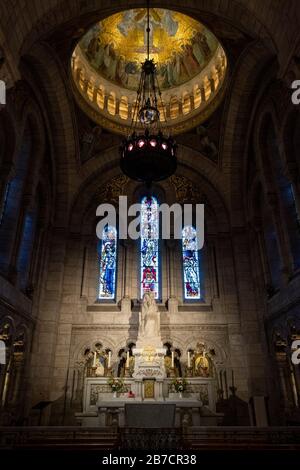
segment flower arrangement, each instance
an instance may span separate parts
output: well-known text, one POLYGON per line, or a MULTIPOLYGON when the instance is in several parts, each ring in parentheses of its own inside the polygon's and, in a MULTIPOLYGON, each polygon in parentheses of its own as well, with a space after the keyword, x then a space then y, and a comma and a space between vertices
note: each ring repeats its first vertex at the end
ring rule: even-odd
POLYGON ((122 391, 124 387, 124 383, 122 379, 118 378, 116 378, 112 376, 112 377, 109 378, 107 382, 113 392, 120 392, 122 391))
POLYGON ((172 384, 176 392, 182 392, 186 390, 187 386, 187 382, 185 378, 175 378, 172 382, 172 384))

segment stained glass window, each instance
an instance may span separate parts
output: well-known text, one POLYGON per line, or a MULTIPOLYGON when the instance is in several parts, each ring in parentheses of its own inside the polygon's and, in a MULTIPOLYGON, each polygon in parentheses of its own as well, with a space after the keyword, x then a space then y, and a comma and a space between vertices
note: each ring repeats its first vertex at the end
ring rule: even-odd
POLYGON ((116 273, 117 251, 117 231, 115 227, 110 226, 106 226, 103 230, 102 239, 99 244, 100 246, 99 260, 100 264, 99 285, 99 293, 98 298, 103 300, 104 299, 110 300, 115 299, 116 287, 116 273))
POLYGON ((199 299, 201 298, 200 285, 199 261, 198 252, 197 233, 194 227, 190 226, 186 226, 182 231, 182 245, 183 267, 184 293, 184 297, 186 300, 199 299))
POLYGON ((30 267, 31 258, 34 245, 34 240, 36 228, 37 214, 36 209, 26 213, 24 220, 23 230, 21 239, 20 244, 17 262, 17 269, 19 277, 20 286, 24 289, 27 285, 30 267))
POLYGON ((157 199, 153 197, 146 197, 141 200, 141 277, 141 297, 143 297, 144 293, 151 291, 155 293, 155 299, 159 299, 159 208, 157 199))

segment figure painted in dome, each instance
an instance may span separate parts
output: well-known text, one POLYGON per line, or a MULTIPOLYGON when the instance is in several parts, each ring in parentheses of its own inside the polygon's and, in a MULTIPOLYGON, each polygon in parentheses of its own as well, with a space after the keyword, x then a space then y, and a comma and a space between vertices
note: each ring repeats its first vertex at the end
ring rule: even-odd
POLYGON ((116 78, 117 65, 118 61, 115 49, 114 43, 112 41, 111 43, 106 46, 105 45, 104 52, 105 50, 104 57, 104 64, 106 68, 106 74, 107 78, 111 80, 115 80, 116 78))
POLYGON ((197 60, 201 68, 205 66, 205 57, 201 46, 200 45, 200 36, 199 38, 200 33, 198 32, 194 35, 192 47, 193 49, 193 54, 197 60))
POLYGON ((211 55, 211 50, 206 37, 205 34, 201 33, 199 35, 199 42, 202 49, 204 55, 207 60, 211 55))
POLYGON ((128 80, 128 75, 126 72, 126 63, 125 58, 122 54, 119 58, 118 63, 117 61, 116 77, 119 83, 123 86, 127 86, 128 80))
POLYGON ((169 10, 164 10, 164 13, 161 22, 163 29, 165 29, 168 33, 169 36, 174 37, 176 34, 178 30, 178 23, 173 17, 173 13, 169 10))
POLYGON ((190 76, 191 77, 195 75, 198 71, 199 69, 199 65, 193 53, 193 50, 191 45, 187 44, 185 45, 181 45, 182 52, 183 54, 182 59, 185 66, 190 76))
POLYGON ((97 36, 93 36, 90 41, 87 48, 87 52, 86 53, 88 58, 92 61, 95 57, 100 45, 100 42, 97 36))

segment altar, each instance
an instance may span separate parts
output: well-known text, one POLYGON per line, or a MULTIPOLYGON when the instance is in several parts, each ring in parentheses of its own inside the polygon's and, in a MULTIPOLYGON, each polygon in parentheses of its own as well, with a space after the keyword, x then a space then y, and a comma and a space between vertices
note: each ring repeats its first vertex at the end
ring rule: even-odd
POLYGON ((142 393, 144 381, 137 381, 132 378, 124 378, 124 391, 120 393, 114 399, 110 387, 107 382, 107 378, 85 378, 83 411, 76 414, 77 423, 83 426, 126 426, 125 415, 126 404, 136 404, 141 406, 140 410, 137 415, 143 414, 143 406, 150 404, 164 405, 171 404, 175 406, 175 418, 174 427, 187 425, 192 426, 213 426, 217 425, 221 415, 215 413, 216 405, 215 400, 214 381, 210 378, 191 378, 187 379, 187 387, 181 399, 178 393, 172 391, 172 378, 164 378, 161 389, 162 395, 155 398, 145 398, 142 393), (129 397, 131 391, 134 397, 129 397))
MULTIPOLYGON (((172 352, 170 361, 169 374, 167 374, 166 359, 167 351, 162 342, 160 327, 160 314, 152 292, 145 294, 139 318, 139 324, 137 340, 135 346, 132 350, 131 363, 129 351, 127 351, 125 373, 123 377, 115 377, 109 366, 106 370, 106 376, 97 376, 84 378, 83 409, 81 413, 76 413, 76 421, 83 426, 128 426, 128 420, 145 427, 163 427, 169 421, 167 410, 174 410, 173 426, 183 426, 218 425, 218 415, 216 411, 216 383, 213 376, 198 376, 194 377, 190 375, 190 363, 187 364, 187 374, 184 378, 176 376, 174 364, 174 353, 172 352), (148 413, 151 418, 147 424, 145 420, 148 413), (135 409, 136 415, 133 419, 132 410, 135 409), (179 391, 178 383, 183 386, 179 391), (155 412, 150 412, 152 405, 155 412), (129 409, 130 411, 131 421, 129 417, 129 409)), ((201 363, 207 366, 208 360, 204 355, 200 355, 201 363)), ((98 368, 95 360, 93 368, 97 372, 98 368)))

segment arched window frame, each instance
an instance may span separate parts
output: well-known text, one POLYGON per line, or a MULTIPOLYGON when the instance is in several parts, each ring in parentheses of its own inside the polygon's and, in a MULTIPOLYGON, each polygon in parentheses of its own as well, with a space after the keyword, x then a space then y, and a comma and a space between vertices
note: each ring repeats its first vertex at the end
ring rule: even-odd
POLYGON ((203 300, 203 295, 201 283, 200 256, 198 248, 198 244, 197 231, 193 226, 189 225, 184 227, 182 231, 181 249, 182 257, 182 267, 183 289, 183 299, 185 302, 190 301, 199 301, 203 300), (194 264, 194 272, 196 269, 196 280, 194 290, 195 294, 188 295, 188 283, 190 286, 190 282, 188 281, 187 268, 188 261, 185 252, 190 250, 190 259, 194 264), (193 236, 191 238, 191 232, 188 239, 187 235, 188 231, 192 232, 193 236), (189 250, 185 249, 189 247, 189 250))
POLYGON ((116 227, 112 226, 106 226, 103 230, 102 235, 102 239, 98 243, 98 265, 99 269, 98 274, 97 301, 102 302, 113 302, 116 300, 117 286, 117 278, 118 256, 118 232, 116 227), (109 242, 109 235, 105 236, 105 232, 106 234, 110 233, 113 235, 114 247, 115 247, 113 257, 113 266, 111 270, 111 273, 107 272, 107 260, 104 259, 104 251, 105 247, 112 246, 109 242), (104 280, 105 274, 105 270, 109 278, 111 276, 113 277, 112 281, 112 288, 109 294, 105 296, 104 280))
POLYGON ((151 291, 155 291, 155 297, 156 301, 161 301, 161 284, 160 239, 159 203, 158 199, 153 196, 144 195, 141 200, 141 233, 139 249, 140 259, 140 273, 139 292, 140 298, 143 298, 144 293, 151 291), (155 208, 151 208, 154 214, 151 224, 143 224, 143 217, 145 209, 144 205, 147 200, 152 199, 152 205, 155 208), (143 255, 145 247, 145 240, 152 240, 154 247, 154 255, 152 258, 152 264, 145 263, 145 259, 143 255), (153 272, 149 274, 155 274, 154 279, 156 280, 152 284, 155 289, 151 288, 151 282, 148 284, 150 289, 147 289, 147 284, 146 277, 149 269, 153 272), (145 232, 149 231, 149 225, 154 225, 150 226, 151 236, 147 237, 145 232))

